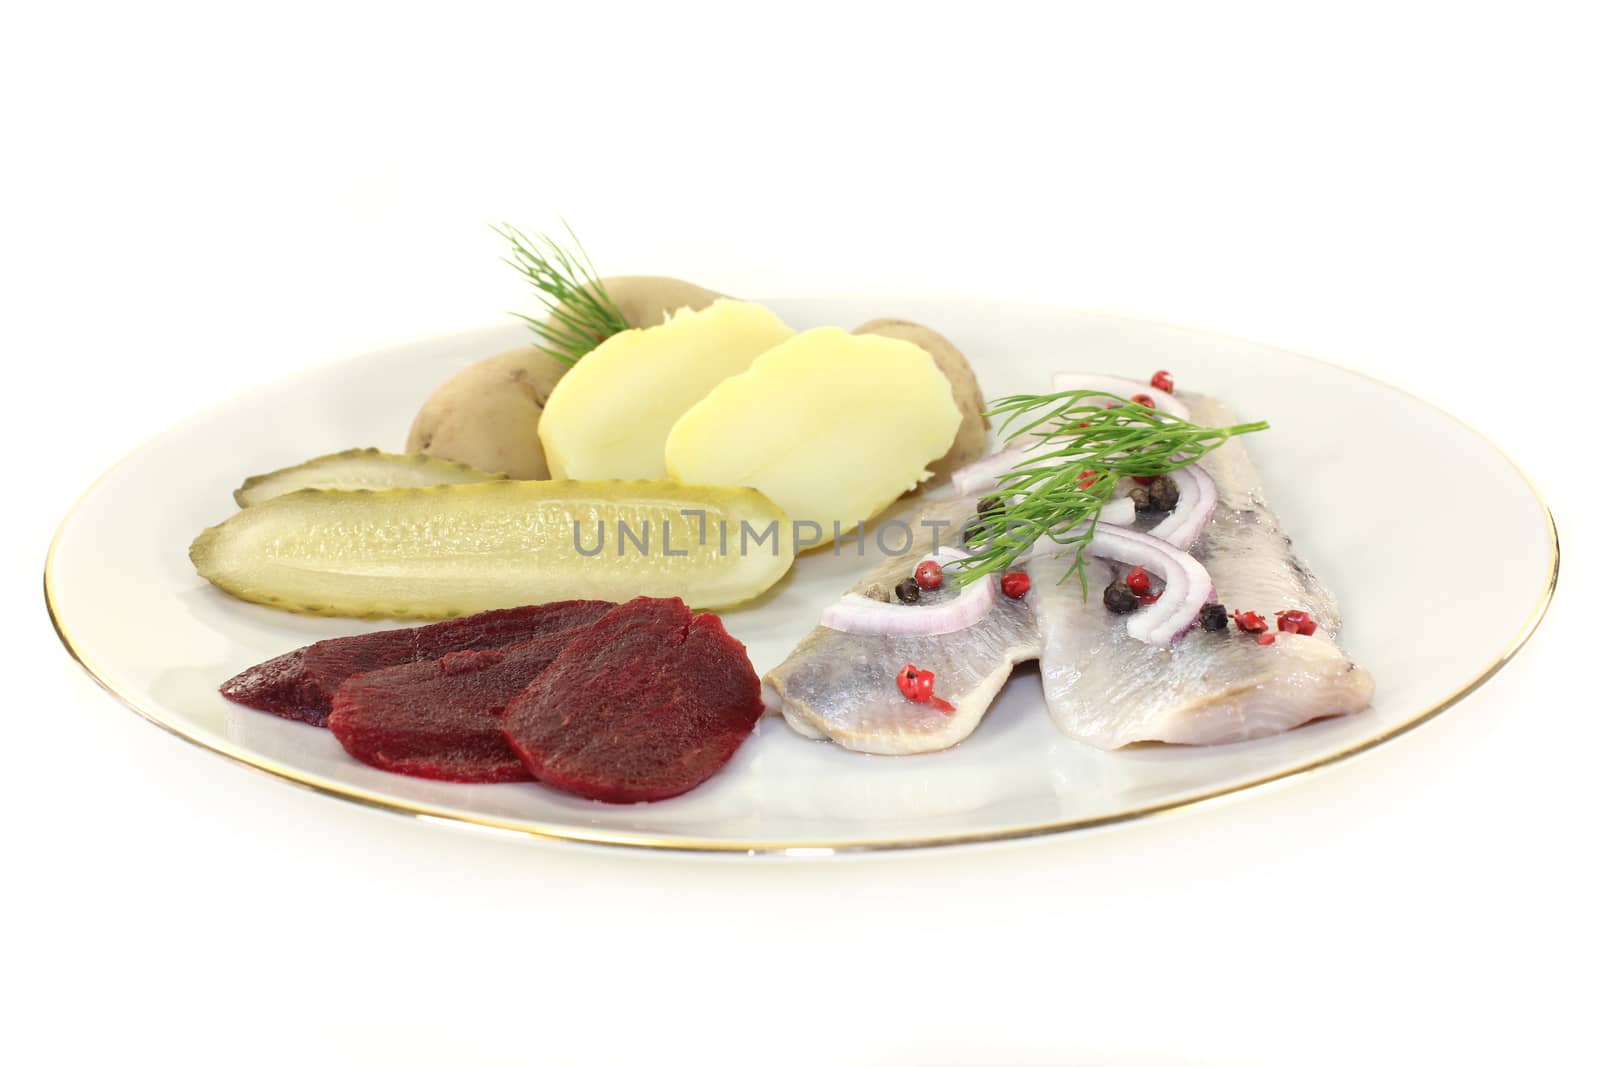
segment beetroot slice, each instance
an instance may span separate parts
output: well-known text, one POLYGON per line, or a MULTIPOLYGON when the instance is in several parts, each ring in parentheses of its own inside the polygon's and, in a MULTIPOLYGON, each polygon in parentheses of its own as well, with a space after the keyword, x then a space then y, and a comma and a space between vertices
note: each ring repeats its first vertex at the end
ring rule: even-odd
POLYGON ((588 798, 617 803, 659 800, 678 795, 702 783, 726 763, 763 713, 759 681, 743 645, 728 635, 716 615, 694 616, 681 600, 637 598, 572 637, 551 665, 505 708, 503 733, 537 780, 588 798))
POLYGON ((549 604, 491 611, 419 627, 395 629, 317 642, 251 667, 223 684, 219 692, 232 702, 318 726, 326 725, 334 695, 344 681, 356 675, 401 664, 435 660, 451 652, 505 647, 522 641, 587 625, 615 606, 604 601, 563 601, 549 604))
POLYGON ((570 637, 584 631, 576 628, 501 649, 456 651, 434 661, 401 665, 356 676, 339 687, 327 725, 346 751, 359 760, 388 771, 436 780, 482 783, 528 781, 532 776, 501 734, 501 718, 507 704, 555 659, 570 637))

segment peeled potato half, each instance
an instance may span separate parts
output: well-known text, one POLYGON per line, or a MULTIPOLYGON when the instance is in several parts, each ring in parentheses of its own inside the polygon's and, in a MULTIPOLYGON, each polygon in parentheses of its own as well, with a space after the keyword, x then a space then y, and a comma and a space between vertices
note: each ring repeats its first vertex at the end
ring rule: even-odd
POLYGON ((935 476, 929 484, 941 483, 953 471, 987 454, 989 422, 984 412, 986 407, 976 375, 962 353, 946 337, 925 326, 902 319, 882 318, 859 325, 852 333, 879 335, 913 342, 928 352, 949 381, 962 416, 961 426, 948 451, 930 466, 935 476))
POLYGON ((929 475, 929 465, 948 451, 963 420, 950 383, 927 352, 909 341, 874 335, 850 335, 835 327, 800 333, 762 355, 743 373, 726 379, 677 421, 666 441, 666 466, 672 477, 685 482, 758 488, 797 522, 816 522, 823 545, 874 515, 929 475))
MULTIPOLYGON (((432 394, 414 419, 405 451, 445 459, 523 479, 545 479, 551 475, 538 436, 539 422, 548 398, 569 365, 537 346, 527 346, 486 358, 459 371, 432 394)), ((585 287, 603 286, 605 296, 632 328, 657 326, 679 309, 699 310, 724 297, 719 294, 676 278, 652 276, 611 276, 585 287)), ((574 310, 571 299, 560 310, 570 315, 574 310)))
POLYGON ((604 341, 566 373, 547 400, 539 426, 539 435, 552 477, 580 479, 657 479, 665 476, 664 448, 667 436, 680 416, 727 378, 745 371, 758 356, 795 333, 767 308, 741 301, 719 300, 701 311, 679 310, 659 326, 625 331, 604 341))

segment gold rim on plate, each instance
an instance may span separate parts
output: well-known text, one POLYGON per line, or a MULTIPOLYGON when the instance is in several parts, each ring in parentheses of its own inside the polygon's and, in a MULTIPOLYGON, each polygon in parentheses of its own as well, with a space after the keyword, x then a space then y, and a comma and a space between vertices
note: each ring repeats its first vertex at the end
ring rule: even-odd
MULTIPOLYGON (((1469 681, 1447 697, 1377 735, 1330 754, 1265 775, 1192 796, 1109 815, 1054 821, 1017 827, 936 836, 855 841, 730 841, 574 827, 527 820, 509 820, 394 798, 309 774, 224 742, 196 735, 124 692, 84 655, 58 611, 52 588, 53 565, 61 535, 80 506, 121 459, 79 496, 60 524, 48 549, 43 576, 44 599, 53 628, 66 650, 100 687, 145 720, 203 749, 304 788, 375 809, 454 826, 470 826, 524 838, 613 847, 706 854, 817 856, 930 848, 1017 840, 1116 824, 1187 808, 1339 763, 1412 730, 1463 700, 1500 671, 1526 644, 1545 617, 1557 584, 1560 560, 1559 536, 1547 500, 1519 465, 1490 438, 1452 413, 1374 376, 1326 360, 1255 342, 1246 342, 1326 365, 1382 386, 1442 414, 1483 440, 1507 463, 1532 494, 1543 512, 1550 551, 1548 578, 1533 611, 1508 646, 1469 681)), ((1187 327, 1175 327, 1193 333, 1208 333, 1187 327)))

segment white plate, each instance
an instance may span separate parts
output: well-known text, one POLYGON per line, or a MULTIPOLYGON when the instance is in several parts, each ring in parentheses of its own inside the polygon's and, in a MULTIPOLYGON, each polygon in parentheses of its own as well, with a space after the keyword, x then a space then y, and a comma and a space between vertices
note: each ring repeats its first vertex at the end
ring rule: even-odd
MULTIPOLYGON (((230 494, 243 477, 351 446, 401 447, 413 411, 446 375, 476 358, 526 342, 517 324, 485 329, 368 354, 242 395, 175 427, 123 460, 93 487, 64 521, 46 566, 46 597, 62 640, 98 682, 142 716, 207 749, 333 795, 398 811, 570 841, 691 850, 813 852, 951 844, 1054 832, 1137 817, 1270 781, 1359 752, 1432 716, 1483 683, 1520 647, 1537 624, 1554 589, 1558 552, 1549 511, 1515 466, 1483 437, 1428 404, 1366 377, 1278 349, 1166 326, 1046 308, 929 300, 773 300, 770 305, 794 326, 845 325, 892 313, 943 331, 969 356, 989 397, 1045 390, 1055 369, 1090 369, 1142 377, 1167 367, 1184 388, 1222 396, 1243 419, 1269 418, 1272 430, 1246 440, 1295 543, 1343 602, 1345 647, 1377 680, 1372 709, 1263 740, 1208 749, 1144 747, 1109 753, 1084 748, 1056 732, 1043 710, 1036 670, 1020 669, 973 737, 951 751, 917 757, 870 757, 798 737, 780 719, 767 718, 721 774, 685 797, 650 805, 608 806, 531 785, 455 785, 387 774, 349 758, 327 731, 232 705, 217 694, 218 683, 254 663, 316 639, 379 628, 380 624, 295 616, 232 600, 195 576, 186 555, 192 537, 234 510, 230 494)), ((775 665, 867 563, 825 552, 802 559, 774 596, 724 617, 762 672, 775 665)))

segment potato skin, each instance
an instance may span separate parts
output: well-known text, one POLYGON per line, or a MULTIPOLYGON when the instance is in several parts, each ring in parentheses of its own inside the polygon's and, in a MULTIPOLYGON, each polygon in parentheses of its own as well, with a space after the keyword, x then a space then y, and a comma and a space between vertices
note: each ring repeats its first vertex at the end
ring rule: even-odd
POLYGON ((928 352, 950 383, 962 420, 955 438, 946 454, 930 466, 933 476, 922 487, 943 483, 952 471, 987 454, 989 421, 984 414, 986 406, 977 378, 962 353, 946 338, 930 328, 903 319, 879 318, 860 325, 852 332, 856 334, 874 334, 912 342, 928 352))
MULTIPOLYGON (((519 479, 548 479, 550 474, 537 431, 544 404, 568 366, 532 345, 496 354, 469 366, 445 381, 425 402, 410 428, 405 450, 451 460, 519 479)), ((619 276, 600 279, 624 320, 633 328, 658 325, 667 314, 684 307, 701 310, 723 295, 690 283, 665 276, 619 276)))
POLYGON ((726 294, 715 292, 682 280, 663 276, 615 276, 601 279, 611 300, 631 327, 642 328, 659 325, 667 315, 684 307, 699 311, 716 300, 727 298, 726 294))
POLYGON ((465 463, 486 471, 505 474, 517 479, 547 479, 550 473, 536 431, 546 397, 566 367, 538 348, 528 346, 497 354, 466 367, 441 385, 424 405, 411 426, 405 450, 465 463))

